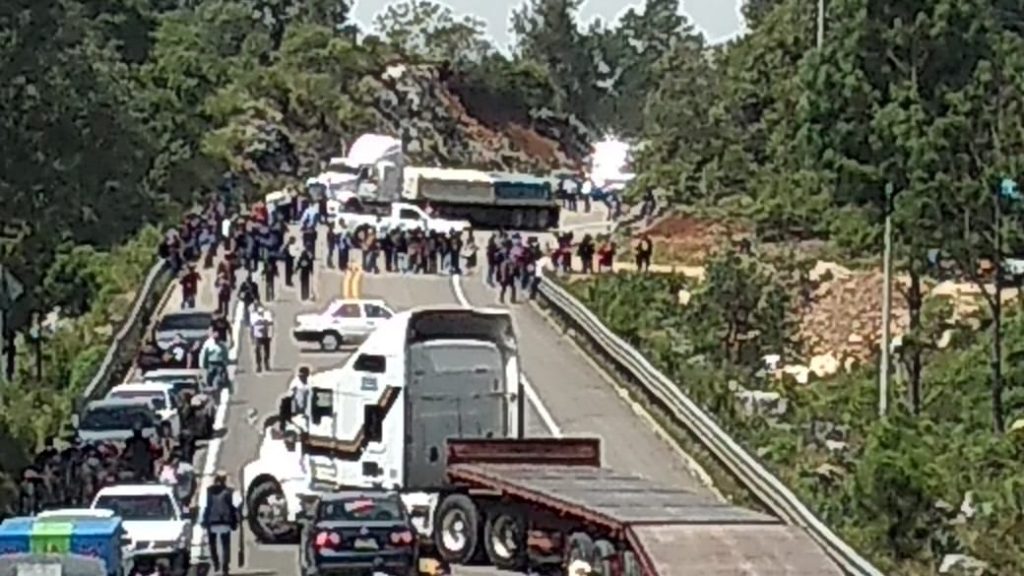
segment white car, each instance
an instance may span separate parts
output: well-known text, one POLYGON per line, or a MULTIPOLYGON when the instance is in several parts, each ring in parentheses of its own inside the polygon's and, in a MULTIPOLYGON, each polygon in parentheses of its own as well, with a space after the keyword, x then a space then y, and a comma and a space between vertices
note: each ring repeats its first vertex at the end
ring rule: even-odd
POLYGON ((125 484, 106 487, 99 491, 90 508, 111 511, 122 519, 124 528, 130 541, 134 557, 144 556, 169 560, 173 574, 186 574, 190 564, 190 551, 192 523, 180 506, 171 486, 156 484, 125 484))
POLYGON ((355 343, 363 340, 373 332, 380 323, 392 317, 394 313, 382 300, 364 299, 337 299, 332 302, 320 313, 299 314, 296 318, 292 334, 296 341, 304 343, 318 343, 322 349, 330 351, 337 350, 343 345, 355 343))
POLYGON ((106 398, 112 400, 144 400, 148 402, 161 421, 170 425, 172 437, 179 437, 181 430, 181 423, 178 408, 178 398, 172 384, 156 382, 137 382, 123 384, 116 386, 108 392, 106 398))
POLYGON ((40 512, 36 517, 39 520, 48 520, 58 522, 69 522, 78 519, 108 519, 116 516, 113 510, 92 508, 65 508, 40 512))

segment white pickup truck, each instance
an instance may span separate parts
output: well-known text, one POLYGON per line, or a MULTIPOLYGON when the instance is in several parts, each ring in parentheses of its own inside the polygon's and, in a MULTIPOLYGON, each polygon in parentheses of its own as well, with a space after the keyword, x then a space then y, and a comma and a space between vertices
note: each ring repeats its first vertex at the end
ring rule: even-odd
POLYGON ((408 230, 417 229, 442 233, 448 233, 452 231, 463 232, 472 226, 468 221, 439 218, 430 216, 422 209, 416 205, 404 203, 391 203, 389 213, 386 209, 383 213, 370 211, 359 212, 345 211, 339 211, 336 216, 339 222, 343 222, 346 227, 351 230, 365 224, 379 229, 385 227, 389 229, 400 228, 408 230))

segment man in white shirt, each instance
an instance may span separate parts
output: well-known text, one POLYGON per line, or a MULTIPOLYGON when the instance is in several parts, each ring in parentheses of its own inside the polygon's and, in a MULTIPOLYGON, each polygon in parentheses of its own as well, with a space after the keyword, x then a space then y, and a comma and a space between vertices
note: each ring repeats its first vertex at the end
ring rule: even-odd
POLYGON ((270 365, 270 353, 274 326, 272 313, 261 304, 258 303, 253 305, 253 311, 251 321, 251 330, 253 346, 255 350, 256 370, 258 372, 271 370, 270 365))
POLYGON ((289 385, 289 393, 291 396, 294 415, 305 415, 306 407, 308 403, 311 391, 311 387, 309 383, 310 369, 306 365, 299 368, 296 376, 289 385))

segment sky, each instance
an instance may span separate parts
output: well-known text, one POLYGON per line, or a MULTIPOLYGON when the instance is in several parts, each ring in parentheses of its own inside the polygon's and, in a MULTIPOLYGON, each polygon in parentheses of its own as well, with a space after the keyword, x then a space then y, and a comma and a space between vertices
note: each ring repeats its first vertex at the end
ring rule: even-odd
MULTIPOLYGON (((703 30, 709 41, 714 42, 724 41, 741 32, 743 25, 739 10, 742 0, 680 0, 682 10, 699 29, 703 30)), ((485 21, 495 44, 503 48, 507 47, 509 40, 508 25, 512 11, 521 4, 523 0, 444 0, 446 4, 458 15, 471 13, 485 21)), ((610 23, 634 4, 642 6, 643 0, 586 0, 581 11, 584 26, 597 16, 610 23)), ((383 0, 355 0, 354 16, 357 21, 367 29, 377 13, 390 2, 383 0)))

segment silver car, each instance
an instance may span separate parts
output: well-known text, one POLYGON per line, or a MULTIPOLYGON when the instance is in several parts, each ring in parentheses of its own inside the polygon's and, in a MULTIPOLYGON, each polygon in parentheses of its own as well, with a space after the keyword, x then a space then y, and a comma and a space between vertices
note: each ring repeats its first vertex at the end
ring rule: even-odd
POLYGON ((73 421, 78 437, 84 442, 122 442, 133 436, 135 426, 141 426, 144 438, 153 438, 157 436, 160 420, 149 401, 144 399, 109 399, 90 402, 81 416, 75 415, 73 421))

